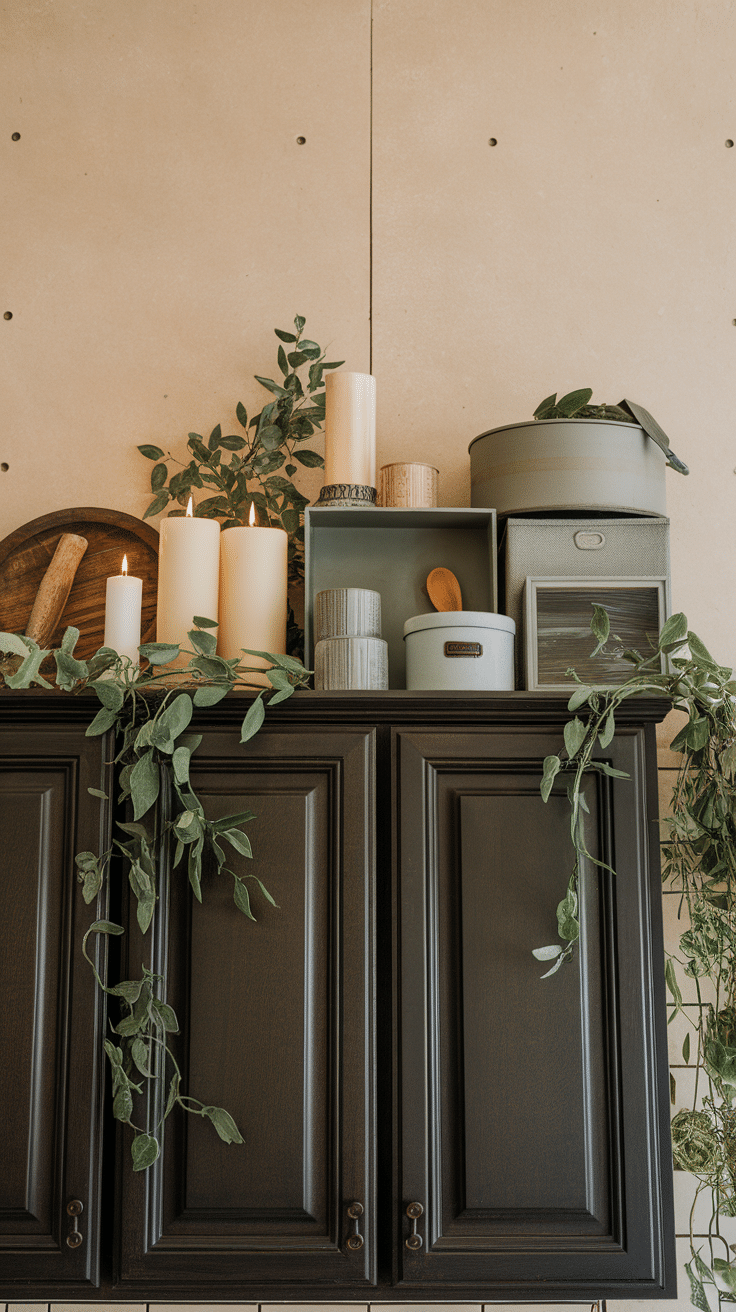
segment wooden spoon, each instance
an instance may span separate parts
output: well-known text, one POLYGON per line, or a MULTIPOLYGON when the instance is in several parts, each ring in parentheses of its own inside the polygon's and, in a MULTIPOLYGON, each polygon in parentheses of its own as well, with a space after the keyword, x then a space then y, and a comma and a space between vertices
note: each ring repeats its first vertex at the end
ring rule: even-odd
POLYGON ((444 567, 437 567, 430 572, 426 582, 427 592, 432 603, 437 611, 459 611, 463 610, 461 589, 456 576, 448 569, 444 567))

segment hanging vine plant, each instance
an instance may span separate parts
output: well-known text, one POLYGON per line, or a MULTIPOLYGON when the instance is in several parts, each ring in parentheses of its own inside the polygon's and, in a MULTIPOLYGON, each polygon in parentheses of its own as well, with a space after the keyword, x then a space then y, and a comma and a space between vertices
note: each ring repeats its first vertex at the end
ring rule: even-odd
MULTIPOLYGON (((713 1312, 705 1288, 710 1288, 718 1305, 736 1302, 736 1246, 723 1235, 723 1222, 736 1216, 736 688, 732 668, 717 664, 681 613, 669 618, 647 657, 629 649, 621 654, 634 670, 630 678, 615 688, 584 685, 572 670, 568 672, 577 683, 567 706, 573 717, 564 727, 564 750, 545 759, 541 791, 545 802, 558 775, 568 776, 574 863, 565 895, 556 910, 560 942, 533 951, 538 960, 551 963, 550 976, 572 958, 580 932, 578 914, 578 872, 581 857, 602 865, 585 847, 583 777, 590 770, 621 777, 601 756, 614 738, 617 708, 629 697, 648 693, 663 697, 688 717, 670 747, 681 755, 663 855, 663 882, 680 896, 680 910, 685 926, 676 950, 667 957, 665 975, 671 1002, 670 1023, 680 1015, 688 1026, 682 1046, 683 1064, 693 1065, 696 1077, 692 1105, 677 1112, 672 1123, 674 1167, 690 1172, 697 1182, 690 1217, 691 1260, 686 1265, 693 1304, 703 1312, 713 1312), (703 1196, 711 1203, 707 1235, 695 1235, 695 1207, 703 1196), (694 983, 697 1002, 693 1007, 683 1003, 683 978, 694 983), (662 656, 667 657, 667 672, 662 673, 662 656)), ((611 637, 609 615, 597 605, 590 625, 597 642, 593 656, 602 651, 611 637)), ((671 1075, 672 1102, 676 1104, 677 1090, 671 1075)))
MULTIPOLYGON (((143 672, 109 648, 101 648, 88 662, 73 655, 80 631, 68 627, 59 650, 44 650, 31 638, 0 632, 0 651, 7 654, 2 666, 4 684, 13 689, 54 686, 40 671, 45 659, 52 656, 56 666, 55 687, 67 693, 96 692, 100 707, 85 733, 91 738, 114 731, 119 784, 118 805, 126 805, 133 818, 116 822, 119 833, 109 850, 101 853, 82 851, 74 857, 83 899, 89 904, 97 899, 117 859, 135 897, 138 926, 144 934, 150 929, 157 903, 156 872, 164 844, 175 839, 173 868, 185 872, 195 898, 202 903, 207 871, 232 880, 234 907, 253 921, 252 894, 276 905, 264 883, 254 871, 242 875, 233 867, 231 852, 251 859, 251 844, 243 827, 256 816, 245 811, 210 822, 192 785, 189 766, 203 736, 190 730, 195 709, 213 706, 235 688, 258 689, 242 721, 241 743, 251 740, 264 722, 266 704, 277 704, 308 683, 310 672, 294 657, 246 650, 242 655, 263 657, 273 666, 265 672, 271 689, 260 687, 251 677, 264 671, 216 655, 215 621, 195 616, 189 650, 175 644, 151 643, 139 647, 148 668, 143 672), (161 825, 158 806, 164 779, 176 801, 174 819, 161 825), (189 657, 172 686, 169 664, 183 652, 189 657)), ((100 975, 87 944, 92 935, 121 936, 125 927, 108 920, 95 920, 83 938, 82 950, 104 995, 119 1002, 120 1016, 109 1018, 110 1035, 103 1040, 112 1078, 113 1117, 132 1129, 131 1155, 135 1172, 146 1169, 159 1157, 163 1124, 175 1106, 209 1120, 223 1142, 239 1144, 244 1140, 231 1114, 222 1107, 205 1104, 182 1090, 181 1073, 168 1039, 180 1030, 175 1011, 165 997, 163 978, 144 967, 140 978, 111 983, 100 975), (144 1081, 156 1096, 135 1100, 145 1092, 144 1081), (142 1123, 137 1106, 149 1108, 142 1123)), ((105 803, 109 800, 99 789, 88 791, 105 803)))

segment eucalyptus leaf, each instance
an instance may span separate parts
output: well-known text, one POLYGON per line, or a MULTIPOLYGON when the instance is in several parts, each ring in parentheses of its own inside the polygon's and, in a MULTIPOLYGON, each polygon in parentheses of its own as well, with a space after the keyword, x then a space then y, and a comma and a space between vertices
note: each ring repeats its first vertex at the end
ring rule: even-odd
POLYGON ((139 647, 139 651, 142 657, 147 660, 150 664, 155 666, 169 663, 179 655, 179 646, 174 644, 154 642, 143 644, 139 647))
POLYGON ((263 704, 263 694, 259 692, 249 709, 242 723, 240 742, 244 743, 250 740, 259 730, 265 718, 265 708, 263 704))
POLYGON ((159 1144, 155 1136, 146 1134, 139 1134, 134 1137, 131 1146, 131 1152, 133 1163, 133 1170, 137 1172, 146 1169, 158 1159, 160 1149, 159 1144))
POLYGON ((157 461, 163 458, 165 453, 159 447, 152 445, 139 445, 137 448, 140 453, 146 458, 153 461, 157 461))
POLYGON ((231 688, 227 685, 222 686, 208 686, 198 688, 194 694, 193 699, 194 706, 198 708, 208 707, 216 705, 227 696, 231 688))
POLYGON ((154 806, 158 798, 160 786, 160 775, 153 751, 149 749, 141 756, 132 769, 130 777, 130 787, 134 810, 134 817, 137 821, 154 806))

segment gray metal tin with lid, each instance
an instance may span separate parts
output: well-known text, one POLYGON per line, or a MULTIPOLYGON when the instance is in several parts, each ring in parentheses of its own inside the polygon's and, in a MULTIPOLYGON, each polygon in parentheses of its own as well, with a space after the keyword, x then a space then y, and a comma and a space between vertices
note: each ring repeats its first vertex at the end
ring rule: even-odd
POLYGON ((454 690, 505 691, 514 689, 514 649, 515 621, 505 616, 491 612, 449 611, 418 615, 405 621, 404 638, 406 653, 406 688, 412 690, 454 690))

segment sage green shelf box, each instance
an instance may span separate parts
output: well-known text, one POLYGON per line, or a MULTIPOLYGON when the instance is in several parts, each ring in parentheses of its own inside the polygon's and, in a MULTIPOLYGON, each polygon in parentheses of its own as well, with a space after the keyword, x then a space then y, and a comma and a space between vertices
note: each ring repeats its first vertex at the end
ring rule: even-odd
POLYGON ((496 536, 496 511, 488 508, 397 508, 345 509, 311 506, 305 510, 305 661, 313 669, 313 609, 315 594, 328 588, 351 587, 374 589, 380 593, 382 605, 382 637, 388 641, 390 689, 402 689, 406 687, 403 629, 405 619, 423 613, 435 613, 426 591, 426 579, 432 568, 446 566, 457 576, 462 592, 464 610, 497 611, 496 536))

